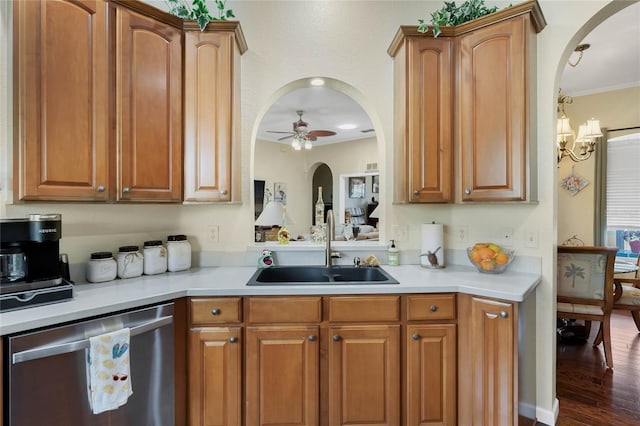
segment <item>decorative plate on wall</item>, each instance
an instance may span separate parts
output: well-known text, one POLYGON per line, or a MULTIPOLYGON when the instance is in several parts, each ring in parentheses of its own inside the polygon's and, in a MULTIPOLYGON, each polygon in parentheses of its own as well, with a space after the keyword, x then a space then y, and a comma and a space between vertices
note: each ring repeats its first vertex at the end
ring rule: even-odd
POLYGON ((572 171, 571 174, 564 178, 561 182, 561 187, 569 192, 573 196, 574 196, 588 185, 589 181, 572 171))

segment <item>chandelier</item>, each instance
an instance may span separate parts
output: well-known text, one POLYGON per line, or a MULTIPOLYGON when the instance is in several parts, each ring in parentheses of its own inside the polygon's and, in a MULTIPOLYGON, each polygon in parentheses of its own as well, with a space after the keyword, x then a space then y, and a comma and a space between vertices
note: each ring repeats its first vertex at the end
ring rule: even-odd
POLYGON ((557 133, 557 160, 558 164, 564 157, 569 157, 572 161, 577 162, 583 161, 589 159, 594 151, 598 140, 603 136, 601 132, 599 120, 593 118, 584 123, 579 126, 577 137, 570 125, 570 121, 565 112, 564 105, 573 103, 573 98, 560 92, 557 100, 558 108, 557 133), (572 138, 573 142, 569 144, 572 138))

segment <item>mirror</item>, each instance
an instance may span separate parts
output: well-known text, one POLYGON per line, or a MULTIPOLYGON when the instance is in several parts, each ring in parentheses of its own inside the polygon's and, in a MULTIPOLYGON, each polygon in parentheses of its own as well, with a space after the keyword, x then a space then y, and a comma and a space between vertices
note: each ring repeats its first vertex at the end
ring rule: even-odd
MULTIPOLYGON (((359 240, 377 241, 377 228, 379 218, 369 217, 379 202, 380 177, 378 169, 378 141, 370 118, 363 108, 348 92, 354 89, 337 80, 323 79, 324 85, 311 85, 312 79, 304 79, 291 83, 279 91, 284 95, 277 98, 264 115, 258 127, 254 151, 254 198, 256 218, 256 241, 276 240, 275 232, 270 232, 271 225, 282 225, 282 219, 273 224, 280 214, 267 220, 262 214, 269 201, 279 201, 284 208, 285 223, 293 240, 310 241, 315 221, 315 207, 318 197, 318 187, 322 187, 322 195, 325 211, 332 208, 336 225, 352 222, 366 232, 360 234, 359 240), (350 179, 353 187, 349 189, 350 179)), ((342 226, 336 226, 336 236, 343 235, 342 226)))

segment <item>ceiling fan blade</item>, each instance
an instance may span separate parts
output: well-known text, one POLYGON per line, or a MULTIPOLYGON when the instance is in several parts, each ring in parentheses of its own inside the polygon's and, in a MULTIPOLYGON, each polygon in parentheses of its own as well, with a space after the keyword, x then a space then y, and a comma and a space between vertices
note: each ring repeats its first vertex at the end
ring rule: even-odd
POLYGON ((313 130, 308 133, 308 136, 319 137, 323 137, 332 136, 336 135, 336 132, 325 130, 313 130))
POLYGON ((279 138, 278 137, 278 141, 282 141, 290 138, 292 138, 295 136, 292 134, 290 135, 279 138))
POLYGON ((269 133, 274 133, 291 134, 295 134, 295 132, 287 131, 266 131, 269 133))

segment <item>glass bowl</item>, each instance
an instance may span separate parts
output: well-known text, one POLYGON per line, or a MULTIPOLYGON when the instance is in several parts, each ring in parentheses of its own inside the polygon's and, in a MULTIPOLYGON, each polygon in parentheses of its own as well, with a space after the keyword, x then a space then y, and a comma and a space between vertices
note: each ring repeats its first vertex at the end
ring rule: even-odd
POLYGON ((482 273, 497 274, 503 273, 508 267, 514 259, 514 249, 503 248, 501 252, 495 253, 492 256, 487 250, 485 254, 479 251, 477 255, 472 255, 473 247, 469 247, 466 251, 470 262, 475 266, 478 271, 482 273), (506 259, 501 253, 504 253, 507 257, 506 259), (477 261, 473 261, 475 257, 477 261))

